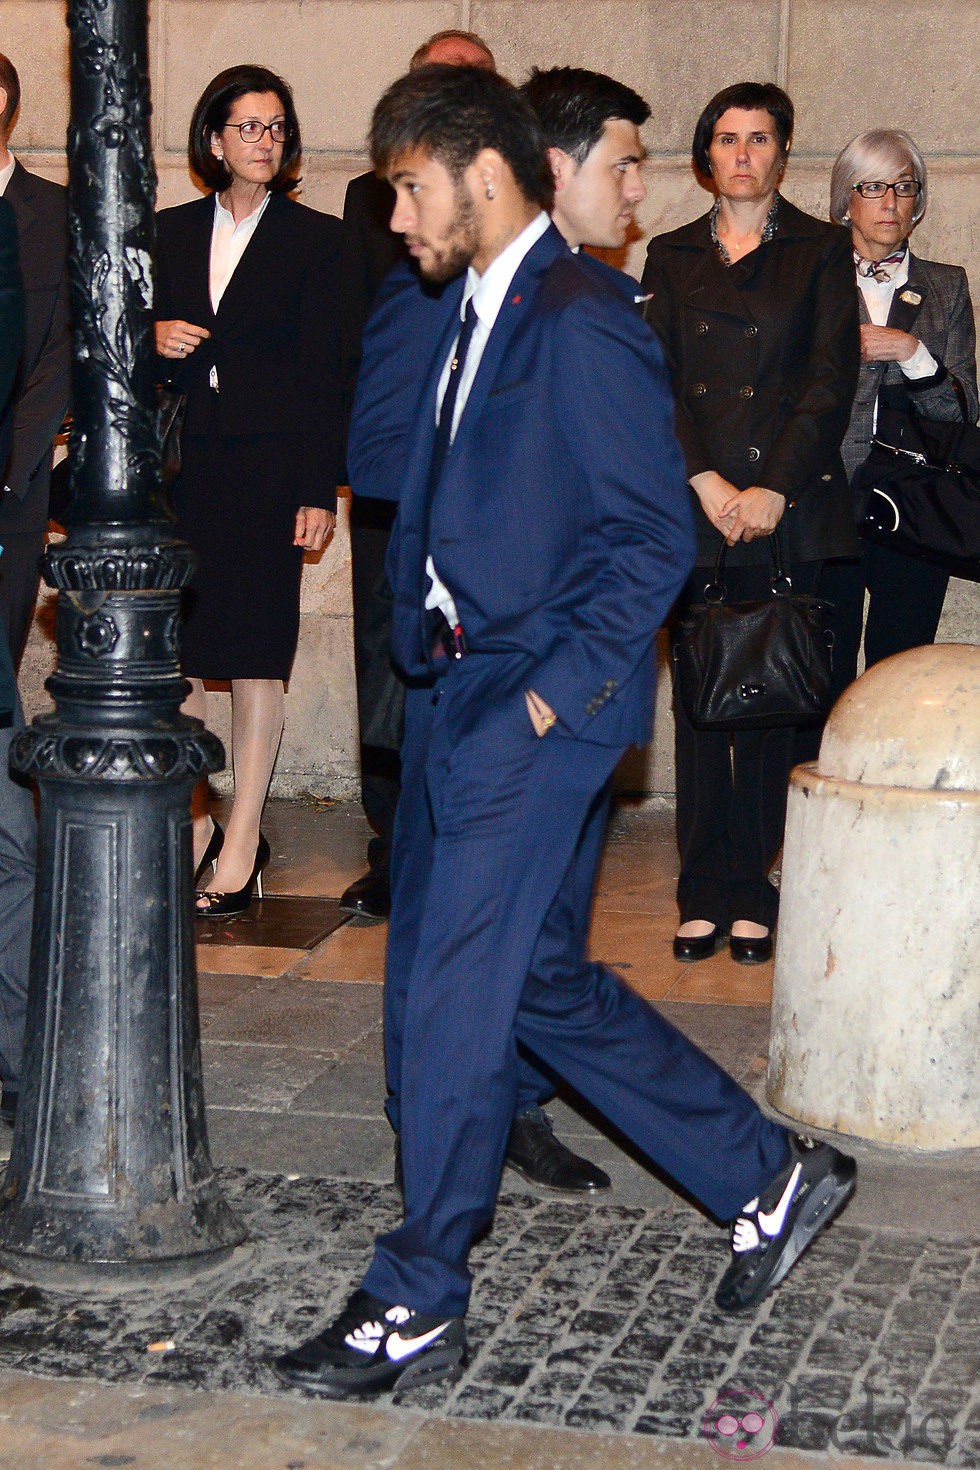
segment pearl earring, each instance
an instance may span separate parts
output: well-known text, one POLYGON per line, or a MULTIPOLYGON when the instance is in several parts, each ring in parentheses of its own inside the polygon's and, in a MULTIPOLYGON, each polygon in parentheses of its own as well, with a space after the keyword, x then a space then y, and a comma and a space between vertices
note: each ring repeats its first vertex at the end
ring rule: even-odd
POLYGON ((487 185, 486 190, 486 196, 488 200, 492 200, 494 197, 494 190, 492 185, 487 185))

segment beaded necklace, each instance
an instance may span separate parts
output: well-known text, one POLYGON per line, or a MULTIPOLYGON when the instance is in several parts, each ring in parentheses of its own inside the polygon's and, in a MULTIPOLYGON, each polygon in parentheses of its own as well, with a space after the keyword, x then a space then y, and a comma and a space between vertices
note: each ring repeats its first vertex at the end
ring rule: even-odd
MULTIPOLYGON (((726 248, 719 238, 716 223, 720 207, 721 199, 717 198, 711 211, 709 219, 709 227, 712 241, 724 265, 730 267, 735 263, 730 256, 726 248)), ((772 204, 767 214, 760 238, 760 245, 772 241, 777 229, 780 197, 778 190, 774 195, 772 204)))

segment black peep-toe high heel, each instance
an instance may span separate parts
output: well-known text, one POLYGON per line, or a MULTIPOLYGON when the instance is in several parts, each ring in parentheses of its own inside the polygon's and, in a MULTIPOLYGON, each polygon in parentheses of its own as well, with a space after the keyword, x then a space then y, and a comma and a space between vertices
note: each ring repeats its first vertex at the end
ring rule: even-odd
POLYGON ((257 888, 258 898, 263 898, 262 871, 270 860, 271 850, 265 836, 260 833, 254 865, 249 879, 240 890, 233 892, 197 892, 195 900, 195 914, 197 918, 206 920, 223 919, 239 916, 247 911, 253 899, 253 888, 257 888))

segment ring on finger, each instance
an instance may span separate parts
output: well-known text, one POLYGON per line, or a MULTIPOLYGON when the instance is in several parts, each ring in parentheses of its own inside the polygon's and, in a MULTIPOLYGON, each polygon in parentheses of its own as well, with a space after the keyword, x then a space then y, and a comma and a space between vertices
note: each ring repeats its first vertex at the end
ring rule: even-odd
POLYGON ((182 355, 186 352, 186 344, 182 341, 178 343, 177 352, 182 355))

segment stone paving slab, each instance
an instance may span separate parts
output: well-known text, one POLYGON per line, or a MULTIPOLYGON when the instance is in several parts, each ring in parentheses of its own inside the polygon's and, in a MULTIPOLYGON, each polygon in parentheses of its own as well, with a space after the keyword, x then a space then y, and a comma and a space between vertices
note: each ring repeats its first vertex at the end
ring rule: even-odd
MULTIPOLYGON (((417 1410, 376 1405, 337 1404, 300 1397, 269 1398, 141 1385, 107 1385, 89 1381, 58 1382, 0 1370, 0 1470, 78 1470, 82 1467, 125 1467, 129 1470, 352 1470, 572 1470, 717 1470, 724 1463, 707 1443, 622 1436, 521 1425, 424 1418, 417 1410)), ((766 1456, 766 1470, 813 1470, 813 1458, 797 1452, 774 1448, 766 1456)), ((835 1470, 868 1469, 867 1459, 835 1459, 835 1470)))
MULTIPOLYGON (((432 1386, 393 1404, 440 1421, 549 1428, 700 1444, 729 1459, 758 1458, 770 1444, 813 1453, 966 1466, 980 1465, 977 1322, 980 1317, 980 1246, 838 1223, 823 1236, 778 1293, 747 1319, 724 1317, 711 1305, 711 1292, 728 1258, 724 1234, 693 1211, 567 1203, 510 1191, 501 1198, 492 1232, 474 1250, 475 1291, 470 1319, 471 1363, 457 1384, 432 1386), (729 1430, 751 1412, 759 1416, 733 1440, 729 1430)), ((169 1387, 297 1400, 273 1375, 267 1360, 337 1311, 363 1267, 371 1235, 396 1223, 399 1211, 394 1188, 356 1181, 286 1177, 239 1169, 223 1174, 227 1194, 246 1221, 254 1244, 243 1257, 209 1279, 125 1294, 108 1287, 75 1297, 0 1277, 0 1368, 56 1379, 91 1378, 149 1391, 169 1387), (148 1344, 169 1341, 173 1351, 149 1353, 148 1344)))

